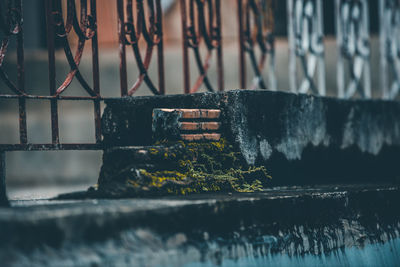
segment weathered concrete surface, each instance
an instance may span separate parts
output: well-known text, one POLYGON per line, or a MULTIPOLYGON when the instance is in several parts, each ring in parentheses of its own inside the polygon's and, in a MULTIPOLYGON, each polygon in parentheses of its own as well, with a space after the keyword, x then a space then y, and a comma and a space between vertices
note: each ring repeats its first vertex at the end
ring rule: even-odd
POLYGON ((190 95, 143 97, 109 100, 103 116, 103 131, 105 145, 152 145, 152 109, 157 108, 208 108, 221 110, 221 128, 222 136, 228 139, 244 157, 248 165, 264 165, 272 176, 274 185, 339 183, 348 182, 395 182, 400 177, 400 166, 398 162, 400 155, 400 103, 378 100, 344 100, 261 90, 236 90, 222 93, 205 93, 190 95))
POLYGON ((195 195, 183 198, 171 198, 120 200, 105 200, 70 202, 56 202, 40 205, 13 201, 13 209, 0 209, 0 261, 3 266, 76 266, 110 265, 125 266, 183 266, 203 263, 207 266, 238 266, 237 261, 248 267, 255 260, 263 260, 273 266, 301 265, 308 266, 315 264, 335 266, 350 263, 356 259, 355 263, 362 266, 398 266, 400 262, 399 249, 393 242, 398 242, 400 235, 399 187, 380 185, 338 186, 329 186, 301 188, 276 189, 254 194, 222 194, 195 195))
POLYGON ((250 192, 259 191, 268 186, 271 179, 264 167, 248 167, 239 153, 234 150, 233 146, 224 139, 217 142, 177 142, 155 146, 136 147, 138 146, 118 147, 107 149, 104 153, 97 189, 89 188, 87 197, 100 198, 113 198, 176 195, 184 195, 194 193, 227 192, 250 192))

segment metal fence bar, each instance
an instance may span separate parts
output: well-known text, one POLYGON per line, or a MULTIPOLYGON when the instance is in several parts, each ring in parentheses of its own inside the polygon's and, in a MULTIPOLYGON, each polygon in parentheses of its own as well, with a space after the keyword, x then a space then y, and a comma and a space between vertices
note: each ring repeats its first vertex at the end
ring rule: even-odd
POLYGON ((358 92, 362 98, 371 98, 370 64, 369 62, 370 56, 369 23, 368 0, 336 0, 336 19, 337 35, 338 57, 337 70, 338 96, 342 98, 351 98, 358 92), (345 71, 345 64, 347 64, 349 69, 349 74, 346 78, 345 71))
POLYGON ((289 77, 290 75, 290 90, 293 92, 306 93, 310 92, 316 94, 325 95, 326 91, 325 86, 325 66, 324 57, 323 28, 323 23, 322 0, 287 0, 288 18, 288 38, 290 50, 289 77), (303 74, 299 84, 298 78, 300 75, 297 65, 298 60, 303 74), (317 83, 314 82, 317 78, 317 83))
POLYGON ((183 80, 184 78, 183 83, 184 94, 186 94, 190 93, 190 76, 189 61, 189 57, 188 48, 189 44, 187 30, 187 11, 186 0, 180 0, 181 19, 182 31, 182 45, 183 67, 183 80))
POLYGON ((240 82, 241 88, 246 88, 246 54, 248 55, 255 76, 253 80, 252 88, 277 90, 275 70, 274 51, 274 10, 275 0, 262 0, 258 1, 254 0, 238 0, 237 4, 238 8, 239 40, 239 64, 240 82), (263 72, 267 64, 268 68, 268 84, 263 77, 263 72), (256 52, 257 47, 258 48, 260 56, 257 60, 256 52))
MULTIPOLYGON (((22 9, 22 2, 20 1, 8 2, 6 9, 6 13, 4 18, 3 13, 0 9, 0 27, 5 36, 0 49, 0 77, 10 89, 19 95, 24 95, 25 93, 24 57, 23 38, 22 16, 23 18, 22 9), (9 42, 9 38, 14 35, 16 36, 17 44, 17 84, 15 85, 11 82, 2 67, 5 55, 9 42)), ((27 134, 26 111, 26 102, 24 98, 18 98, 19 116, 19 138, 21 143, 27 143, 27 134)))
MULTIPOLYGON (((55 34, 53 12, 53 0, 46 0, 46 14, 47 36, 48 62, 49 70, 49 89, 52 96, 56 95, 56 76, 55 53, 55 34)), ((57 99, 53 99, 50 101, 51 109, 51 124, 52 144, 59 144, 59 137, 58 114, 58 108, 57 99)))
POLYGON ((162 29, 162 12, 160 0, 152 0, 146 1, 147 5, 142 1, 135 1, 135 7, 132 0, 117 0, 119 41, 120 51, 120 61, 121 92, 122 96, 133 95, 144 82, 152 93, 156 95, 165 93, 163 42, 162 29), (139 75, 135 83, 128 90, 127 83, 126 56, 126 46, 131 46, 136 63, 139 70, 139 75), (158 66, 158 88, 150 77, 148 71, 153 55, 153 50, 157 48, 158 66), (140 39, 143 39, 146 45, 145 50, 144 57, 142 56, 139 45, 140 39), (136 12, 136 17, 133 16, 134 7, 136 12), (124 9, 127 16, 125 21, 124 9), (145 12, 146 6, 148 13, 145 12))
POLYGON ((101 107, 99 97, 100 99, 100 82, 99 59, 98 39, 97 26, 97 9, 96 0, 90 0, 90 12, 93 20, 95 24, 94 26, 96 30, 91 42, 92 46, 92 65, 93 75, 92 73, 93 79, 93 89, 97 96, 97 99, 93 101, 94 109, 95 131, 95 139, 96 143, 101 143, 101 107))
POLYGON ((158 76, 159 92, 162 96, 166 93, 165 86, 165 82, 164 61, 164 54, 163 33, 163 21, 162 10, 162 6, 160 1, 158 1, 156 5, 156 10, 157 16, 156 27, 158 32, 159 30, 159 35, 160 41, 158 45, 157 46, 158 68, 158 76))
POLYGON ((379 3, 380 27, 380 53, 381 85, 383 92, 382 97, 385 99, 395 99, 400 92, 400 0, 380 0, 379 3))
POLYGON ((220 0, 217 0, 215 4, 216 21, 216 25, 217 25, 213 30, 219 43, 217 47, 217 62, 218 82, 218 89, 219 91, 223 91, 225 90, 224 85, 224 74, 223 53, 222 32, 221 12, 221 8, 220 0))
POLYGON ((121 96, 125 96, 128 94, 127 75, 126 51, 125 44, 125 26, 124 5, 123 0, 117 0, 118 25, 119 43, 119 48, 120 64, 119 69, 120 67, 120 88, 121 96))
POLYGON ((222 48, 221 21, 220 0, 180 0, 183 48, 183 61, 184 83, 184 93, 193 93, 198 91, 203 84, 208 91, 215 91, 215 90, 208 77, 207 73, 210 66, 214 50, 216 50, 217 56, 218 90, 223 92, 223 71, 222 48), (190 77, 189 48, 192 49, 199 74, 194 85, 191 88, 190 77), (200 47, 203 43, 207 52, 204 58, 202 58, 200 47))
POLYGON ((246 86, 246 62, 244 44, 244 34, 243 7, 243 0, 237 0, 237 11, 238 23, 238 27, 239 33, 238 31, 239 43, 239 80, 240 88, 244 89, 246 86))
MULTIPOLYGON (((18 1, 17 0, 16 9, 19 14, 18 22, 17 46, 17 56, 18 76, 17 80, 19 80, 17 84, 20 91, 24 93, 25 91, 25 84, 24 61, 24 55, 23 34, 22 19, 23 15, 22 10, 22 0, 18 1)), ((28 142, 27 136, 27 131, 26 108, 26 102, 25 98, 19 98, 18 102, 19 108, 19 123, 20 139, 20 143, 25 144, 28 142)))

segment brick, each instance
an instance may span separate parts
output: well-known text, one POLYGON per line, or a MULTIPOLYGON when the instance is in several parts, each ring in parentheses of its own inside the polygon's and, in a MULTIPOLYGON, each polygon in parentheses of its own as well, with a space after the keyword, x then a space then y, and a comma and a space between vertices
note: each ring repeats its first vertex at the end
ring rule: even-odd
POLYGON ((216 133, 206 133, 204 134, 181 134, 181 139, 187 141, 199 141, 203 140, 212 141, 216 141, 220 140, 221 135, 216 133))
POLYGON ((200 118, 214 119, 218 119, 220 117, 221 111, 222 110, 214 109, 203 109, 201 110, 200 110, 202 114, 202 117, 200 118))
POLYGON ((203 140, 203 135, 201 134, 181 134, 181 139, 187 141, 198 141, 203 140))
POLYGON ((205 140, 209 140, 216 141, 220 140, 221 135, 216 133, 204 133, 203 135, 205 140))
POLYGON ((187 119, 196 119, 201 118, 201 113, 199 109, 182 109, 178 111, 181 111, 182 113, 182 118, 187 119))
POLYGON ((204 130, 218 130, 220 127, 221 123, 217 122, 202 122, 201 125, 201 129, 204 130))
POLYGON ((183 130, 189 130, 193 131, 200 130, 218 130, 220 127, 220 123, 218 122, 183 122, 181 123, 180 124, 180 129, 183 130))
POLYGON ((153 120, 152 127, 154 140, 177 140, 181 139, 189 141, 198 141, 205 140, 214 141, 220 139, 220 134, 216 133, 208 133, 211 131, 215 131, 220 130, 221 124, 218 120, 222 111, 215 109, 180 109, 162 108, 153 110, 153 120), (195 134, 185 134, 185 131, 191 131, 198 132, 195 134), (195 121, 199 119, 207 119, 211 121, 195 121), (181 121, 181 119, 185 119, 187 121, 181 121))
POLYGON ((216 109, 177 109, 182 112, 182 118, 187 119, 202 119, 200 118, 209 119, 218 119, 220 116, 221 111, 216 109))
POLYGON ((182 117, 182 118, 187 119, 202 119, 200 118, 207 119, 217 119, 220 117, 221 111, 217 109, 175 109, 164 108, 160 109, 157 109, 158 111, 170 113, 173 112, 177 112, 181 113, 182 117))
POLYGON ((193 131, 200 130, 201 128, 201 123, 193 122, 183 122, 181 123, 180 124, 180 130, 189 130, 193 131))

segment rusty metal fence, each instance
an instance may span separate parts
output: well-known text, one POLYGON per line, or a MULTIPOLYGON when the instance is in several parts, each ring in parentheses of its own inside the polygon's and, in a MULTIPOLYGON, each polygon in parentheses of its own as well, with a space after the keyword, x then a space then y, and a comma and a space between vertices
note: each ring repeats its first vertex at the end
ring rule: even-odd
MULTIPOLYGON (((0 94, 0 99, 17 99, 19 108, 19 144, 0 144, 0 151, 25 150, 81 150, 102 149, 101 136, 101 103, 103 99, 100 88, 98 35, 97 22, 99 18, 96 12, 96 0, 65 0, 66 6, 59 0, 45 0, 48 61, 48 95, 33 95, 25 82, 23 11, 22 0, 0 0, 0 28, 2 37, 0 51, 0 85, 7 88, 10 94, 0 94), (95 143, 60 143, 58 105, 60 101, 81 101, 92 101, 94 111, 95 143), (44 144, 33 144, 28 142, 26 103, 27 99, 49 100, 51 108, 51 142, 44 144), (17 69, 17 81, 12 81, 3 65, 11 38, 16 39, 17 69), (61 43, 70 70, 60 84, 56 84, 56 42, 61 43), (86 46, 90 46, 92 63, 91 77, 84 77, 79 68, 86 46), (86 96, 68 96, 64 94, 74 79, 78 81, 86 96), (74 52, 70 43, 69 35, 76 35, 78 40, 74 52)), ((161 0, 116 0, 108 3, 117 7, 119 51, 120 97, 133 96, 140 86, 145 84, 155 96, 168 93, 165 83, 164 71, 163 16, 161 0), (139 75, 133 84, 128 84, 127 49, 132 49, 139 75), (149 66, 154 61, 157 65, 158 77, 150 77, 149 66)), ((182 31, 182 68, 183 72, 182 93, 195 93, 203 86, 209 91, 224 91, 223 42, 222 37, 223 27, 222 22, 221 0, 179 0, 182 31), (217 64, 217 81, 214 85, 207 76, 212 59, 217 64), (199 74, 193 83, 190 78, 191 67, 197 68, 199 74), (189 59, 191 52, 195 60, 192 67, 189 59), (201 52, 201 48, 206 51, 204 56, 201 52)), ((237 82, 240 88, 277 90, 279 86, 275 74, 274 19, 276 6, 283 2, 273 0, 236 0, 239 51, 237 55, 239 74, 237 82), (254 78, 251 85, 246 80, 246 61, 250 62, 254 78)), ((290 59, 288 70, 290 81, 290 90, 297 93, 306 93, 325 95, 324 24, 322 0, 286 0, 290 59)), ((368 0, 336 0, 336 34, 339 58, 337 64, 337 97, 348 98, 358 95, 365 98, 371 97, 369 60, 370 56, 368 0)), ((381 82, 382 98, 395 99, 400 92, 400 0, 378 0, 377 7, 380 12, 381 82)))

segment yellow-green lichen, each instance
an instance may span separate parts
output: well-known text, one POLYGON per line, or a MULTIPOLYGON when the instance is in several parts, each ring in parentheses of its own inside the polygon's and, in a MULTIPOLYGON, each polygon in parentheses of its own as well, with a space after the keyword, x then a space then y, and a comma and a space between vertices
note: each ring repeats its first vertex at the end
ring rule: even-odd
POLYGON ((131 196, 164 195, 182 195, 206 192, 249 192, 260 191, 267 185, 270 178, 264 166, 252 167, 248 167, 243 158, 225 138, 217 142, 191 142, 159 143, 155 147, 148 148, 149 154, 149 162, 142 164, 133 162, 132 164, 125 167, 111 180, 124 186, 118 186, 122 191, 124 195, 131 196))
POLYGON ((155 148, 150 148, 149 150, 150 154, 155 155, 159 154, 159 151, 155 148))
POLYGON ((156 191, 161 190, 170 194, 183 194, 205 192, 215 192, 220 191, 235 192, 249 192, 260 191, 263 189, 263 185, 270 176, 268 176, 264 167, 252 167, 245 171, 232 169, 223 174, 218 174, 206 173, 192 169, 185 173, 183 173, 176 171, 163 171, 149 172, 145 170, 140 170, 140 173, 143 178, 144 184, 141 185, 134 181, 130 181, 129 185, 136 188, 144 185, 151 190, 156 191))
MULTIPOLYGON (((169 160, 169 169, 159 169, 155 170, 139 169, 139 175, 128 179, 128 186, 138 192, 144 188, 148 191, 158 194, 165 194, 184 195, 192 193, 225 191, 230 192, 252 192, 262 190, 271 177, 267 173, 265 167, 243 167, 245 164, 238 153, 233 148, 224 138, 217 142, 198 143, 192 142, 187 143, 180 142, 174 146, 179 148, 179 158, 176 153, 176 149, 165 149, 162 155, 164 160, 169 160)), ((154 155, 159 154, 159 150, 154 149, 149 152, 154 155)))

